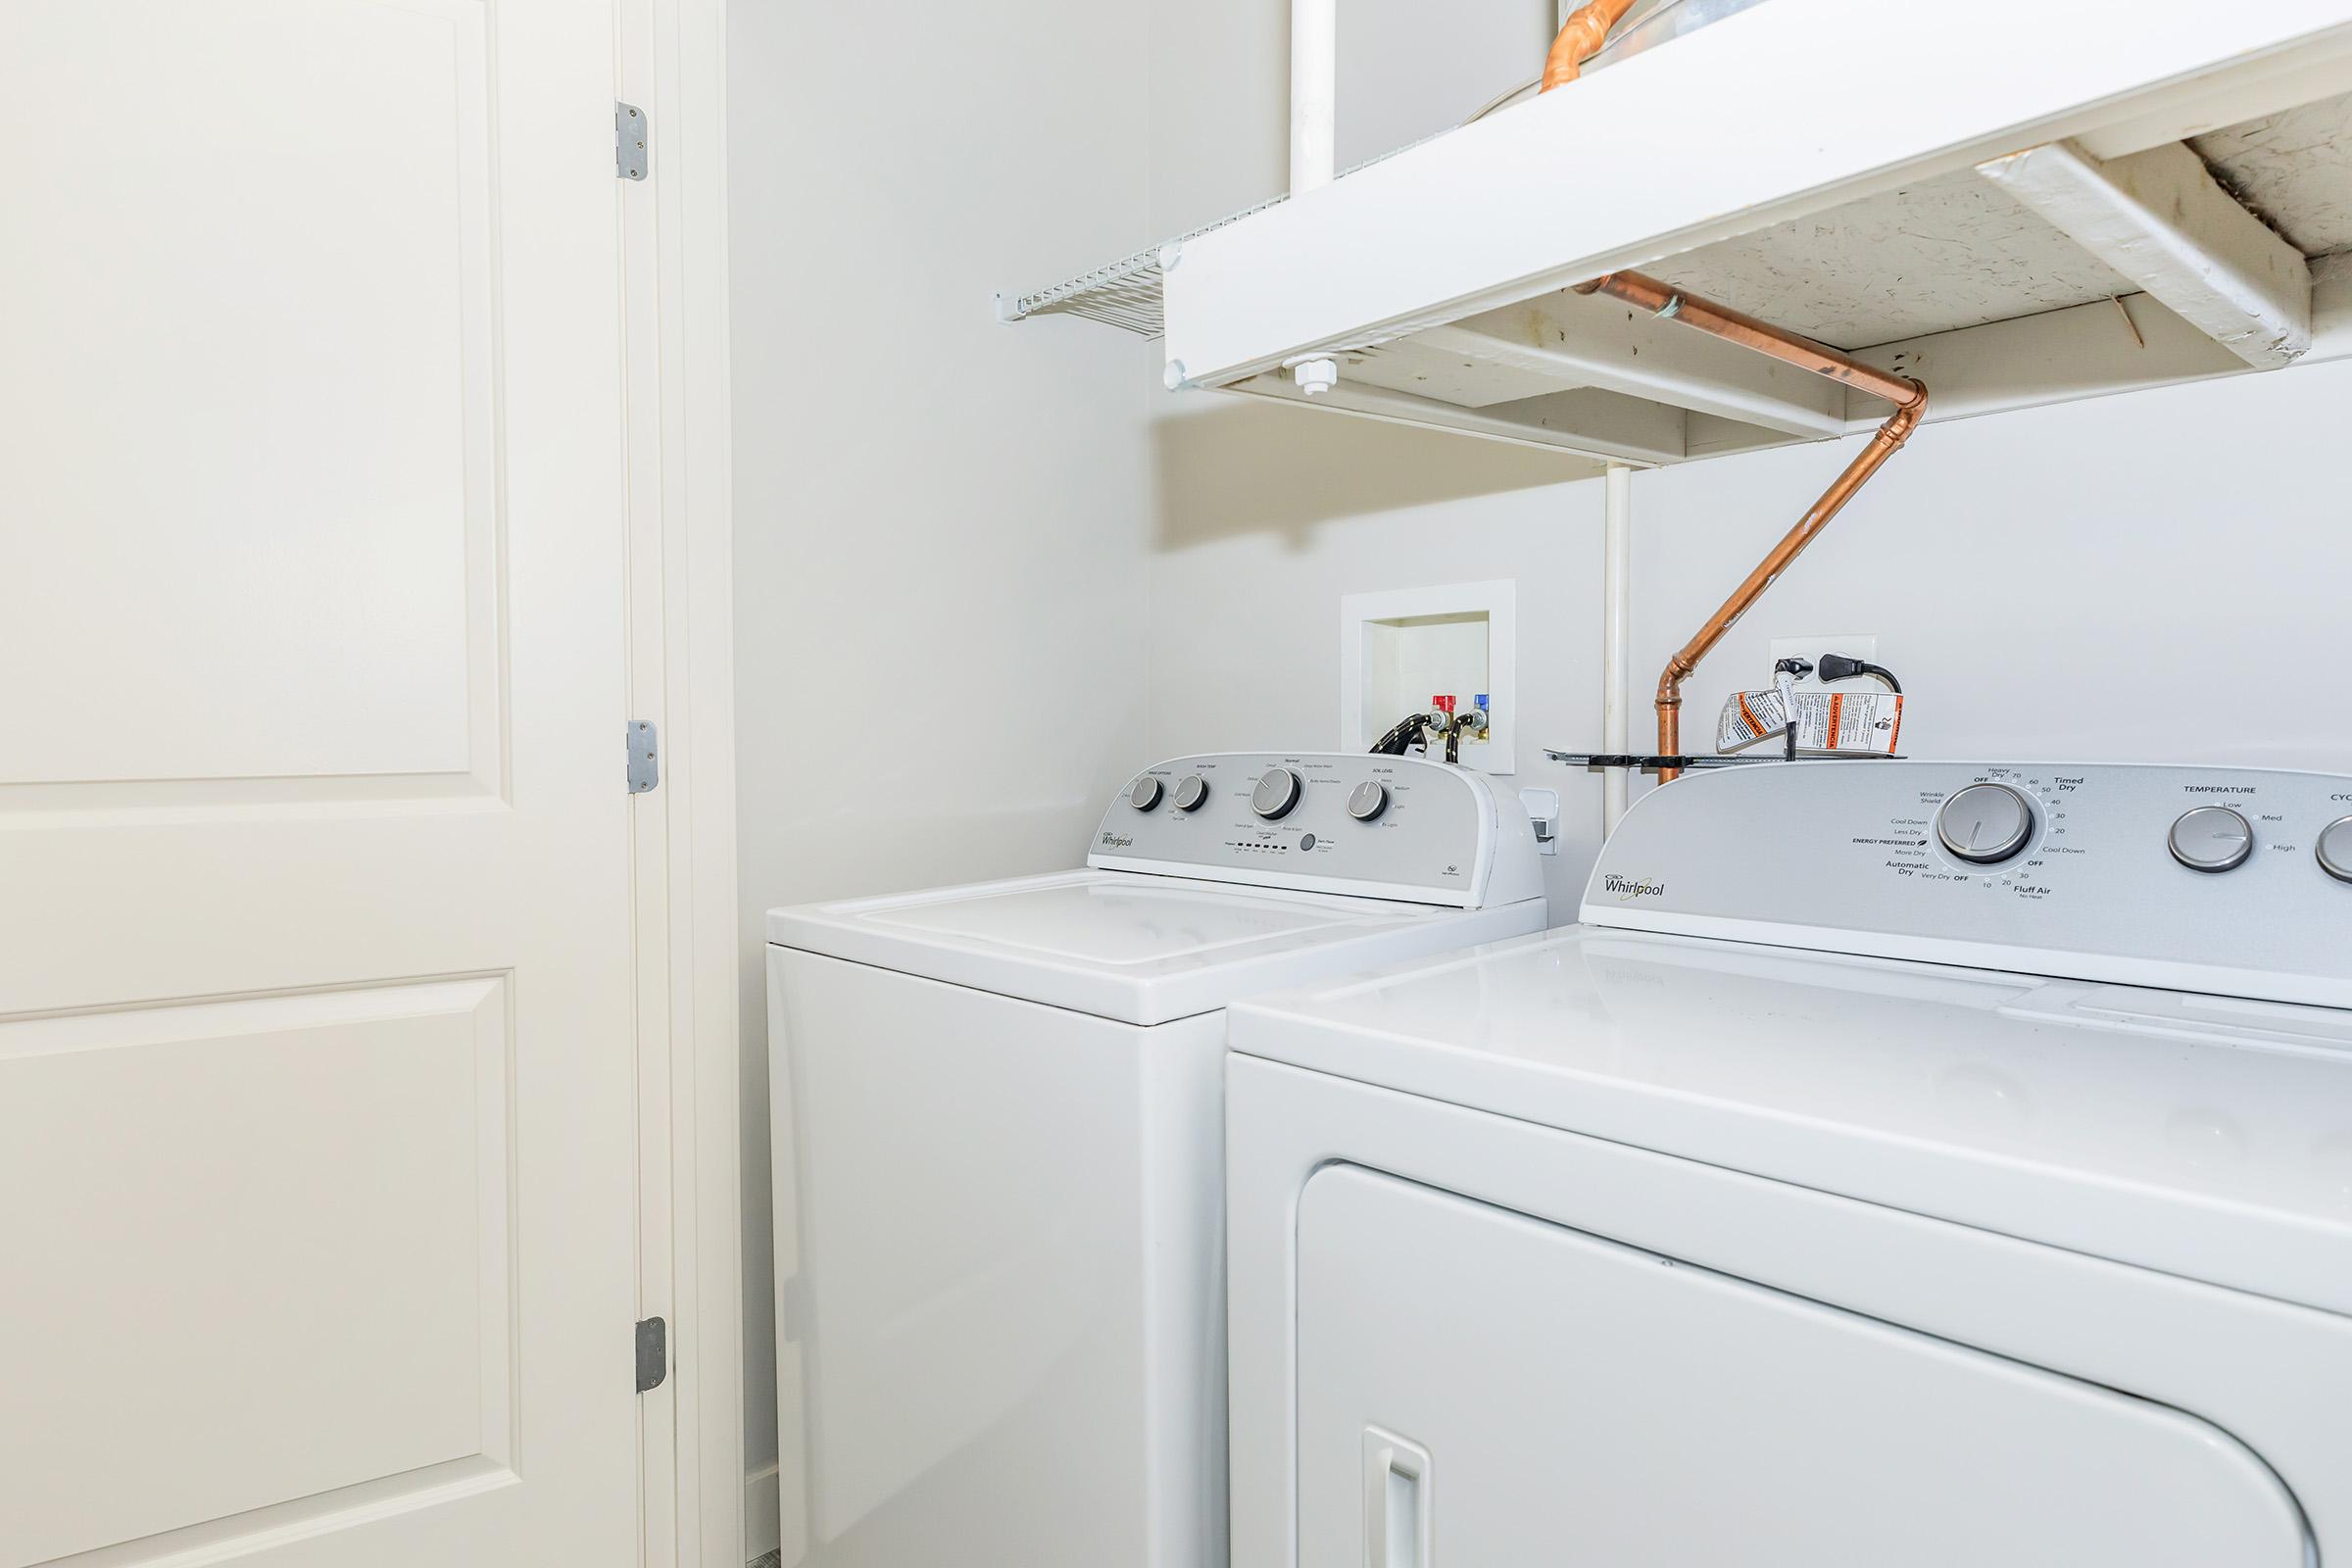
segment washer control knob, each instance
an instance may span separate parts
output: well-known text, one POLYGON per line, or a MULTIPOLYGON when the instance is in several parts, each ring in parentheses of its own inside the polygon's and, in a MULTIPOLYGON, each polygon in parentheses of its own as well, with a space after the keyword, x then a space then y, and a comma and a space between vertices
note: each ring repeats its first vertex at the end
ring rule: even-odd
POLYGON ((2346 816, 2331 823, 2320 834, 2316 849, 2319 863, 2331 877, 2352 884, 2352 816, 2346 816))
POLYGON ((1132 808, 1141 812, 1148 812, 1155 808, 1161 800, 1164 789, 1157 778, 1147 775, 1135 781, 1127 794, 1128 801, 1132 808))
POLYGON ((1978 783, 1960 790, 1945 802, 1936 819, 1936 833, 1943 847, 1959 859, 1979 864, 1995 864, 2015 857, 2030 841, 2035 824, 2032 808, 2024 794, 2003 784, 1978 783))
POLYGON ((2220 873, 2236 869, 2248 860, 2255 842, 2250 823, 2236 810, 2223 807, 2203 807, 2184 812, 2172 826, 2169 837, 2170 852, 2180 864, 2199 872, 2220 873))
POLYGON ((1177 810, 1189 812, 1200 808, 1208 799, 1209 791, 1205 781, 1198 774, 1187 776, 1178 782, 1173 793, 1172 804, 1177 810))
POLYGON ((1390 799, 1387 785, 1377 780, 1365 780, 1352 790, 1347 802, 1347 808, 1350 816, 1360 821, 1369 822, 1379 817, 1387 808, 1390 799))
POLYGON ((1286 767, 1277 766, 1267 770, 1257 781, 1251 797, 1252 809, 1260 817, 1269 820, 1278 820, 1288 814, 1298 803, 1303 785, 1296 772, 1286 767))

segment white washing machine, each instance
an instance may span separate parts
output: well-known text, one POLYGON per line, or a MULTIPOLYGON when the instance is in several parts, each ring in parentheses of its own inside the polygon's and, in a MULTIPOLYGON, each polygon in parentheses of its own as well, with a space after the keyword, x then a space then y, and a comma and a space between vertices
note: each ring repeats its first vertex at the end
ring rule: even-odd
POLYGON ((2352 1556, 2352 778, 2242 768, 1847 762, 1758 766, 1693 776, 1645 798, 1605 848, 1575 928, 1234 1008, 1228 1084, 1234 1568, 1515 1568, 1544 1562, 1723 1568, 2298 1568, 2352 1556))
POLYGON ((882 1568, 1204 1568, 1225 1563, 1221 1086, 1225 1004, 1236 998, 1542 930, 1546 920, 1535 842, 1520 803, 1474 773, 1413 759, 1357 755, 1222 755, 1174 760, 1138 776, 1102 818, 1084 870, 771 912, 768 919, 785 1561, 882 1568))

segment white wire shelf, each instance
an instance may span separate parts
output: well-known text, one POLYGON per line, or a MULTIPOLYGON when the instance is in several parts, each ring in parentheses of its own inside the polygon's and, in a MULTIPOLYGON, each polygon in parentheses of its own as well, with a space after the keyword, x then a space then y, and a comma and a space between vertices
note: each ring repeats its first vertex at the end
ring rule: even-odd
POLYGON ((1184 243, 1286 201, 1288 196, 1278 196, 1070 279, 1031 293, 998 297, 998 316, 1006 322, 1054 314, 1074 315, 1153 339, 1164 336, 1163 290, 1165 268, 1184 243))
MULTIPOLYGON (((999 319, 1009 322, 1044 315, 1071 314, 1156 340, 1164 335, 1163 298, 1165 271, 1188 242, 1287 203, 1288 193, 1277 195, 1101 268, 1032 293, 996 296, 999 319)), ((1342 179, 1434 141, 1448 131, 1441 131, 1342 170, 1337 177, 1342 179)), ((1472 122, 1531 91, 1537 83, 1531 79, 1478 111, 1472 122)))

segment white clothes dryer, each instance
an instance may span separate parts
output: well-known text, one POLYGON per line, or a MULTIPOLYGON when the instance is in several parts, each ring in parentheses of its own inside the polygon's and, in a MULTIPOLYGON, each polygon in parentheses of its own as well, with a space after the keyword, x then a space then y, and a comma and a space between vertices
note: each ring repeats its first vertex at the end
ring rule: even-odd
POLYGON ((1234 999, 1543 930, 1546 914, 1532 829, 1518 801, 1472 771, 1388 755, 1248 755, 1180 758, 1141 773, 1105 812, 1082 870, 775 911, 768 916, 784 1560, 814 1565, 1219 1568, 1225 1560, 1221 1099, 1225 1005, 1234 999))
POLYGON ((2352 1559, 2352 778, 2237 768, 1853 761, 1761 765, 1693 776, 1644 798, 1604 848, 1575 928, 1234 1008, 1228 1104, 1234 1568, 1512 1568, 1535 1563, 1805 1568, 2294 1568, 2352 1559))

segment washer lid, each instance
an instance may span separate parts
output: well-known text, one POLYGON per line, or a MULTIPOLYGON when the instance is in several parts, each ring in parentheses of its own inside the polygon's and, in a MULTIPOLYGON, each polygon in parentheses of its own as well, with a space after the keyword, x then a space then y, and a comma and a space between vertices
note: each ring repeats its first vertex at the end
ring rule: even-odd
POLYGON ((773 944, 1144 1025, 1216 1009, 1242 995, 1274 990, 1543 928, 1544 906, 1540 899, 1494 910, 1456 910, 1430 905, 1256 888, 1121 871, 1084 871, 775 910, 767 918, 768 939, 773 944))
POLYGON ((1323 902, 1165 879, 1097 874, 1034 885, 972 891, 942 902, 923 902, 876 909, 863 916, 875 928, 988 944, 994 949, 1057 961, 1120 967, 1179 960, 1250 944, 1396 922, 1405 917, 1385 906, 1323 902))
POLYGON ((2352 1312, 2352 1011, 1580 927, 1468 956, 1235 1007, 1228 1030, 1232 1049, 1334 1075, 2340 1311, 2352 1312))

